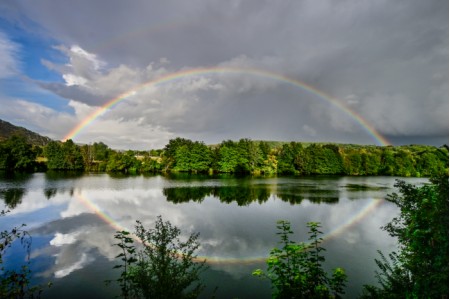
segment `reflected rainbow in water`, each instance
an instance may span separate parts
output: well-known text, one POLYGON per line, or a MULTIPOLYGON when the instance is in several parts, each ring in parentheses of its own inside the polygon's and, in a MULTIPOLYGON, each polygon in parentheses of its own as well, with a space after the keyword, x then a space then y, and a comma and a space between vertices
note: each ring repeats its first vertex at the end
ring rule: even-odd
MULTIPOLYGON (((357 224, 374 211, 385 201, 383 199, 371 198, 369 202, 353 216, 347 219, 330 231, 326 232, 322 235, 323 243, 337 237, 345 231, 357 224)), ((137 236, 133 234, 131 229, 121 224, 113 218, 105 211, 81 192, 78 192, 73 195, 79 201, 93 213, 97 215, 101 219, 116 231, 128 231, 135 241, 140 242, 140 240, 137 236)), ((211 256, 198 256, 196 260, 201 261, 205 260, 209 264, 223 265, 226 264, 251 264, 265 262, 268 256, 229 257, 211 256)))

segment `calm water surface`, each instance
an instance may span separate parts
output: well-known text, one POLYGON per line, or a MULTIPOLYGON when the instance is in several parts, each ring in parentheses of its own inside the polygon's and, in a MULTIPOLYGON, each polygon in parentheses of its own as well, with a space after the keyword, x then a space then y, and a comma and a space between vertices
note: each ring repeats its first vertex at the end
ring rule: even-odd
MULTIPOLYGON (((120 291, 115 287, 103 285, 105 280, 117 278, 118 271, 111 268, 115 265, 114 258, 118 253, 113 236, 116 230, 133 230, 136 220, 141 220, 146 227, 152 227, 158 214, 180 228, 185 235, 199 231, 201 246, 198 255, 206 258, 210 267, 202 276, 207 287, 202 298, 211 298, 216 287, 216 298, 270 298, 270 283, 251 276, 253 269, 265 268, 264 260, 272 247, 277 246, 276 221, 282 219, 291 221, 296 241, 307 241, 306 222, 317 221, 322 223, 326 261, 325 268, 344 267, 349 277, 346 298, 355 298, 360 294, 363 284, 375 283, 374 277, 376 249, 386 252, 395 250, 395 241, 379 228, 390 221, 398 212, 395 206, 383 200, 387 194, 394 192, 395 177, 285 177, 183 176, 111 176, 107 174, 64 175, 38 173, 11 178, 0 177, 0 196, 12 211, 5 217, 0 217, 0 229, 4 230, 25 223, 32 236, 31 267, 34 282, 53 282, 53 287, 44 293, 44 298, 113 298, 120 291)), ((6 266, 19 265, 24 259, 25 253, 17 243, 6 255, 6 266)), ((403 179, 415 184, 426 183, 425 179, 403 179)))

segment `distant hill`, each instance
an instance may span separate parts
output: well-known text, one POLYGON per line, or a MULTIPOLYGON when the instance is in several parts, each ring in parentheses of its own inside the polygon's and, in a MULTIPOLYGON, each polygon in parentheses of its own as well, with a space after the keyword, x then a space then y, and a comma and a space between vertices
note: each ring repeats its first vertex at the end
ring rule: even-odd
POLYGON ((48 137, 42 136, 25 128, 16 126, 8 122, 4 121, 0 119, 0 141, 7 139, 13 135, 17 135, 24 136, 30 144, 36 145, 43 146, 53 140, 48 137))

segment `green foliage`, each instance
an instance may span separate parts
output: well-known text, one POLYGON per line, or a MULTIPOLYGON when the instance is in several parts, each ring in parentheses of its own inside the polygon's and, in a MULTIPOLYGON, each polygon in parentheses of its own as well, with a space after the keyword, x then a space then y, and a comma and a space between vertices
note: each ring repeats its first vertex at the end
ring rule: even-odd
POLYGON ((163 162, 164 168, 166 171, 173 168, 174 165, 176 161, 176 153, 178 149, 179 148, 183 146, 188 146, 193 142, 190 140, 178 137, 175 139, 171 139, 168 144, 167 144, 163 150, 163 162))
MULTIPOLYGON (((0 232, 0 298, 40 298, 43 291, 43 287, 38 285, 36 286, 30 286, 30 278, 31 272, 29 268, 31 243, 32 239, 28 232, 24 230, 25 224, 20 225, 22 226, 15 227, 11 230, 5 230, 0 232), (6 252, 16 240, 19 240, 27 253, 27 263, 21 266, 19 270, 11 270, 5 269, 3 262, 3 258, 6 252)), ((8 211, 0 210, 0 216, 4 216, 8 211)), ((49 287, 52 285, 49 282, 49 287)))
POLYGON ((262 154, 260 150, 259 145, 250 139, 246 138, 244 139, 240 139, 237 145, 239 150, 239 162, 237 172, 254 172, 258 165, 259 165, 262 158, 262 154))
POLYGON ((110 155, 112 151, 107 145, 102 142, 96 142, 92 145, 84 145, 80 147, 80 149, 83 159, 84 166, 85 170, 92 171, 106 171, 106 166, 110 155))
POLYGON ((400 258, 397 253, 393 252, 389 253, 389 261, 382 252, 378 250, 381 260, 376 259, 375 261, 381 272, 377 271, 375 275, 379 284, 379 287, 369 285, 365 285, 361 298, 384 298, 388 299, 403 298, 418 298, 411 294, 411 292, 413 285, 410 274, 403 265, 400 258))
POLYGON ((107 164, 106 169, 109 172, 115 172, 130 173, 132 174, 137 173, 140 167, 141 163, 135 156, 133 151, 128 151, 124 153, 120 152, 113 152, 110 157, 107 164))
POLYGON ((77 145, 70 139, 63 143, 53 141, 49 142, 44 149, 44 156, 48 159, 47 164, 48 169, 53 170, 64 170, 79 171, 84 170, 84 162, 82 152, 79 146, 77 145))
MULTIPOLYGON (((282 147, 278 156, 278 172, 285 174, 296 174, 300 172, 296 169, 301 169, 304 165, 306 166, 305 159, 300 155, 303 151, 303 147, 300 143, 292 142, 291 143, 282 145, 282 147)), ((302 169, 303 172, 307 172, 305 171, 302 169)))
POLYGON ((194 142, 190 140, 181 138, 177 138, 169 141, 169 142, 164 149, 163 159, 163 163, 165 171, 171 170, 181 172, 206 172, 210 170, 212 151, 202 142, 194 142))
POLYGON ((0 144, 0 169, 4 169, 9 172, 16 171, 33 171, 37 166, 35 161, 37 154, 33 148, 31 144, 27 143, 25 137, 13 135, 5 141, 0 144))
MULTIPOLYGON (((442 173, 448 173, 448 148, 444 146, 439 148, 422 145, 396 146, 385 146, 308 143, 294 142, 286 143, 278 142, 256 141, 246 138, 236 141, 226 140, 218 145, 208 146, 201 142, 178 137, 170 140, 164 149, 145 151, 130 151, 122 152, 109 149, 107 145, 101 142, 96 142, 92 145, 77 146, 71 139, 63 143, 52 141, 47 144, 44 149, 48 170, 77 170, 131 173, 161 172, 218 173, 276 174, 313 175, 379 175, 402 176, 431 176, 442 173)), ((43 169, 42 165, 36 162, 36 155, 43 150, 38 147, 33 148, 19 137, 0 143, 0 169, 15 170, 32 170, 43 169)))
POLYGON ((270 144, 266 141, 260 141, 258 147, 259 145, 259 149, 261 156, 262 160, 267 160, 271 151, 271 149, 270 144))
POLYGON ((239 152, 233 141, 229 140, 231 141, 225 141, 219 146, 218 155, 218 161, 217 163, 218 167, 218 171, 223 173, 236 172, 239 161, 239 152))
POLYGON ((180 229, 174 226, 169 222, 164 222, 159 215, 153 229, 147 229, 138 221, 134 231, 143 248, 139 250, 128 232, 117 232, 115 237, 119 242, 115 244, 122 250, 118 257, 122 263, 114 267, 123 271, 117 281, 120 285, 123 298, 158 298, 162 299, 189 298, 197 298, 204 287, 199 281, 199 275, 205 268, 205 262, 197 262, 195 252, 199 248, 198 234, 191 234, 186 241, 181 241, 179 237, 181 233, 180 229))
POLYGON ((400 215, 394 219, 383 228, 392 236, 398 238, 399 248, 399 253, 391 253, 389 257, 390 261, 381 254, 381 260, 375 260, 381 271, 376 274, 381 287, 366 286, 365 298, 377 298, 388 293, 393 298, 441 298, 448 297, 449 277, 449 261, 448 257, 449 247, 449 238, 448 223, 449 218, 448 175, 442 175, 436 178, 431 179, 432 184, 419 187, 408 184, 403 181, 398 181, 396 185, 402 195, 394 194, 388 196, 387 200, 397 205, 400 209, 400 215))
POLYGON ((204 143, 200 142, 191 142, 178 147, 175 153, 174 170, 184 172, 206 172, 209 170, 211 163, 211 151, 204 143))
MULTIPOLYGON (((143 158, 133 166, 136 172, 144 172, 165 171, 199 173, 203 172, 269 174, 324 175, 385 175, 408 176, 427 176, 448 172, 448 149, 444 147, 420 146, 415 145, 394 147, 390 146, 383 147, 375 146, 349 145, 290 142, 290 143, 271 143, 264 141, 253 141, 249 139, 242 139, 236 142, 229 140, 224 141, 218 145, 208 147, 204 143, 182 138, 177 138, 169 141, 162 152, 155 150, 150 151, 151 158, 146 154, 141 154, 143 158)), ((124 171, 127 167, 121 166, 121 163, 112 162, 107 171, 124 171)), ((116 154, 109 154, 109 163, 116 158, 116 154)))
MULTIPOLYGON (((119 285, 121 289, 121 294, 123 298, 131 298, 136 296, 137 291, 133 284, 133 277, 129 268, 136 263, 137 259, 135 258, 136 250, 134 245, 134 241, 129 232, 125 231, 118 231, 114 236, 118 243, 113 244, 119 247, 121 252, 115 257, 120 259, 121 263, 113 267, 115 269, 122 269, 122 271, 119 278, 116 280, 119 285)), ((113 281, 107 281, 107 284, 109 284, 113 281)))
POLYGON ((302 174, 341 174, 343 171, 342 158, 339 153, 339 148, 334 145, 326 145, 312 144, 302 151, 300 151, 298 156, 296 157, 295 161, 298 171, 302 174))
POLYGON ((310 243, 296 243, 289 238, 293 233, 289 221, 277 221, 277 227, 279 232, 281 248, 275 248, 271 250, 269 258, 267 260, 267 273, 260 269, 254 270, 253 275, 268 279, 272 282, 273 291, 272 298, 340 298, 340 294, 344 293, 345 284, 347 277, 344 270, 340 268, 335 269, 331 279, 322 268, 322 263, 326 260, 321 253, 325 249, 319 245, 322 241, 320 228, 320 224, 316 222, 311 222, 307 223, 309 229, 309 239, 310 243))
POLYGON ((154 172, 158 172, 162 170, 162 166, 160 162, 160 158, 149 157, 145 157, 141 162, 141 169, 140 167, 141 172, 145 173, 154 172))
POLYGON ((347 149, 349 150, 344 150, 343 161, 343 165, 345 174, 350 175, 362 175, 361 166, 362 160, 358 150, 354 149, 347 149))
POLYGON ((230 141, 224 141, 220 146, 218 152, 219 152, 218 163, 218 171, 225 173, 233 172, 237 172, 239 163, 241 162, 239 150, 233 141, 229 140, 230 141))
POLYGON ((93 146, 92 144, 93 155, 93 159, 99 161, 103 161, 107 160, 110 152, 110 150, 107 145, 102 142, 94 142, 93 146))

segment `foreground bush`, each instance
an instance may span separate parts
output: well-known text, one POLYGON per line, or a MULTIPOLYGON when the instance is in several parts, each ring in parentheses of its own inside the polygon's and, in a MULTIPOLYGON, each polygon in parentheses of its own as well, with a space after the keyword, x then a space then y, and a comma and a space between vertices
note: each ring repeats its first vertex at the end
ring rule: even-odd
POLYGON ((179 238, 181 230, 169 222, 164 222, 159 215, 153 229, 146 229, 138 220, 135 229, 135 234, 141 244, 137 245, 129 232, 123 231, 116 233, 115 237, 118 241, 117 245, 122 251, 117 257, 122 263, 114 267, 122 270, 121 274, 117 281, 121 288, 121 295, 125 298, 153 298, 160 299, 197 298, 205 286, 200 283, 199 274, 206 269, 205 262, 196 262, 197 257, 194 252, 199 248, 198 234, 191 234, 187 240, 183 242, 179 238))
POLYGON ((293 232, 288 221, 279 221, 277 227, 279 230, 281 248, 275 248, 271 250, 269 258, 267 260, 267 272, 258 269, 253 272, 253 275, 271 280, 273 291, 272 298, 340 298, 340 294, 344 294, 344 288, 347 277, 344 270, 340 268, 335 269, 331 279, 321 266, 325 259, 320 253, 326 249, 319 246, 322 240, 319 236, 322 232, 319 231, 320 224, 316 222, 310 222, 306 225, 310 228, 309 235, 310 243, 296 243, 289 238, 293 232))
POLYGON ((449 232, 448 228, 449 222, 449 202, 448 175, 443 175, 437 178, 431 179, 431 184, 420 187, 414 186, 399 180, 396 185, 400 191, 401 195, 393 193, 386 199, 400 207, 400 215, 394 219, 383 228, 392 236, 398 238, 399 253, 394 252, 389 254, 388 258, 380 252, 381 260, 375 260, 380 270, 376 275, 379 283, 379 287, 371 286, 365 286, 364 298, 448 298, 449 282, 449 232))

